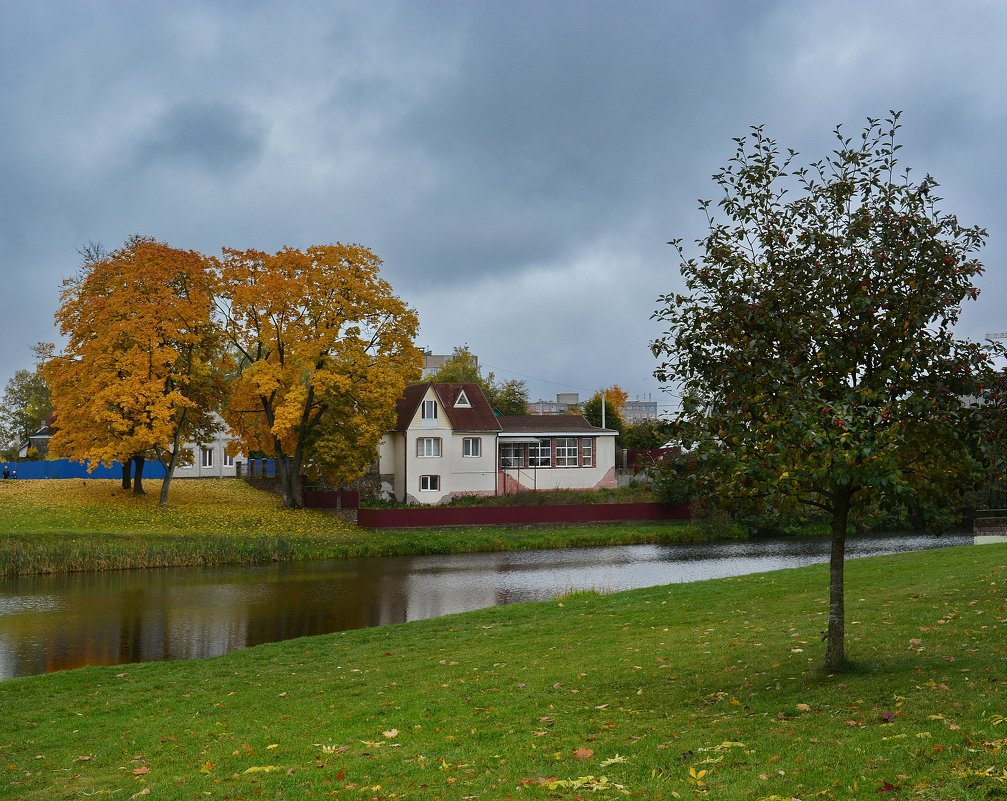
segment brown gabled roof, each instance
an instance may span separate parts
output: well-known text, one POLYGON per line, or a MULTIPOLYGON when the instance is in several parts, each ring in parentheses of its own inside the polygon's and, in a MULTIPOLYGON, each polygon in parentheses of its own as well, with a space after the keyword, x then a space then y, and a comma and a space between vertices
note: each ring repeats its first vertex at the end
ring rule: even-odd
POLYGON ((397 405, 397 423, 394 431, 406 431, 413 420, 422 401, 429 389, 433 389, 439 401, 440 413, 445 415, 452 429, 456 431, 500 431, 501 427, 481 388, 476 384, 419 383, 408 386, 397 405), (470 404, 468 407, 455 405, 463 391, 470 404))
POLYGON ((560 414, 562 415, 502 416, 498 418, 504 436, 524 434, 531 435, 569 436, 604 435, 616 435, 618 431, 594 426, 582 415, 560 414))

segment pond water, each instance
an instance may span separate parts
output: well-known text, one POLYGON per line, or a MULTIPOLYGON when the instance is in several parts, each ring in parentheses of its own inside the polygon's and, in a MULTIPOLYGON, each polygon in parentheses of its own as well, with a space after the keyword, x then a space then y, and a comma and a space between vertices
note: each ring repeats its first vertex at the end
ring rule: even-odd
MULTIPOLYGON (((752 573, 828 561, 828 539, 781 540, 685 545, 654 545, 293 563, 199 569, 138 570, 64 576, 35 576, 0 580, 0 679, 86 666, 211 657, 241 648, 302 636, 404 622, 521 601, 543 600, 574 590, 612 591, 752 573)), ((846 549, 851 557, 970 544, 971 535, 897 535, 851 538, 846 549)))

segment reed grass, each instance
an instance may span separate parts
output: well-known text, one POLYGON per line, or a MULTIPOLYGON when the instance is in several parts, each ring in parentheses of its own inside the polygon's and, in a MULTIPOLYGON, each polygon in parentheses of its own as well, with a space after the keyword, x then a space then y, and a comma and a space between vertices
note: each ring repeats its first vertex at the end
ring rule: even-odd
POLYGON ((147 482, 148 494, 138 497, 121 489, 115 481, 95 480, 0 481, 0 576, 173 566, 196 566, 364 556, 384 556, 693 541, 709 538, 709 532, 691 524, 619 524, 512 528, 476 527, 372 532, 322 510, 285 510, 277 496, 250 487, 240 480, 190 480, 173 482, 170 506, 161 509, 157 504, 158 481, 147 482))

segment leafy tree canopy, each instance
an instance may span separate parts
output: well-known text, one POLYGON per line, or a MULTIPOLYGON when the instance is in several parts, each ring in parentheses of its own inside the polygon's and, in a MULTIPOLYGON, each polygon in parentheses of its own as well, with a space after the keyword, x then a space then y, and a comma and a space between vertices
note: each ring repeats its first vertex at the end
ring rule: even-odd
POLYGON ((668 442, 672 435, 673 426, 668 420, 646 419, 633 423, 624 423, 620 433, 620 445, 625 448, 639 450, 650 450, 660 448, 668 442))
POLYGON ((466 346, 455 347, 453 354, 437 372, 425 380, 431 383, 474 383, 480 386, 491 406, 502 415, 525 415, 528 411, 528 392, 524 381, 514 379, 497 383, 493 372, 483 378, 477 357, 466 346))
MULTIPOLYGON (((7 383, 0 405, 0 447, 5 452, 16 454, 19 447, 33 434, 45 424, 52 410, 48 385, 36 366, 35 370, 19 369, 7 383)), ((44 359, 47 345, 40 343, 36 348, 36 354, 40 359, 44 359)))
POLYGON ((583 405, 581 410, 586 419, 593 425, 601 427, 603 423, 602 400, 604 397, 604 427, 611 430, 622 431, 625 425, 621 412, 628 398, 628 394, 617 384, 597 392, 587 401, 583 405))
POLYGON ((363 246, 338 244, 298 250, 289 247, 274 254, 253 250, 226 250, 219 269, 218 309, 231 347, 238 353, 238 371, 224 415, 228 423, 239 435, 247 452, 264 451, 276 458, 285 506, 303 506, 303 472, 337 484, 359 477, 375 459, 380 436, 394 424, 395 406, 407 383, 419 377, 423 354, 412 344, 419 323, 415 311, 393 294, 391 286, 379 276, 380 258, 363 246))
POLYGON ((832 519, 829 625, 824 663, 831 669, 844 664, 843 557, 850 514, 867 513, 883 504, 915 504, 928 512, 953 501, 972 484, 983 459, 982 446, 991 421, 992 404, 962 404, 963 396, 982 396, 991 382, 989 348, 953 336, 962 303, 979 295, 975 282, 984 270, 976 255, 987 233, 940 209, 936 182, 930 175, 915 183, 897 164, 899 115, 893 112, 884 123, 872 119, 855 140, 836 127, 836 149, 821 161, 797 167, 795 150, 783 154, 760 126, 736 140, 736 155, 713 177, 722 194, 719 203, 701 202, 709 227, 695 258, 675 239, 686 290, 661 296, 655 316, 667 330, 653 345, 659 380, 676 382, 685 400, 676 421, 676 437, 696 457, 695 490, 736 506, 804 504, 825 511, 832 519))
POLYGON ((83 252, 85 261, 79 275, 65 281, 56 320, 68 341, 61 354, 46 361, 41 372, 51 388, 56 426, 49 451, 96 465, 115 460, 138 463, 135 492, 142 492, 140 472, 145 454, 152 453, 164 462, 168 476, 161 488, 161 504, 166 505, 171 476, 185 441, 204 438, 215 425, 210 412, 219 405, 225 388, 213 365, 219 354, 220 334, 212 322, 212 277, 209 259, 196 252, 177 249, 149 238, 134 236, 119 250, 109 253, 92 244, 83 252))

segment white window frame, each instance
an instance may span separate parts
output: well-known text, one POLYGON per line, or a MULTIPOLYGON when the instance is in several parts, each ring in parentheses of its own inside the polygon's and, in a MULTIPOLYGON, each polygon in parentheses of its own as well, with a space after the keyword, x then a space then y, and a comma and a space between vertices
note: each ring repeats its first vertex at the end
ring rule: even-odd
POLYGON ((526 450, 524 445, 519 443, 509 443, 504 441, 500 443, 499 453, 500 463, 502 467, 506 469, 515 468, 524 468, 526 461, 526 450))
POLYGON ((213 467, 213 447, 201 447, 200 462, 200 466, 204 469, 213 467))
POLYGON ((419 490, 422 492, 440 492, 440 475, 419 475, 419 490))
POLYGON ((442 454, 441 437, 419 437, 416 441, 416 454, 418 458, 439 458, 442 454))
POLYGON ((421 404, 421 419, 426 420, 436 420, 438 417, 437 400, 423 400, 421 404))
POLYGON ((479 437, 464 437, 462 443, 463 444, 462 453, 463 457, 468 458, 472 458, 481 457, 482 453, 482 449, 481 444, 483 440, 479 437))
POLYGON ((461 390, 455 403, 455 407, 462 408, 471 408, 471 403, 468 398, 464 390, 461 390))
POLYGON ((579 466, 578 452, 579 448, 579 443, 577 437, 562 437, 555 440, 555 464, 557 468, 571 468, 579 466))
POLYGON ((528 449, 528 466, 536 468, 552 468, 552 443, 551 439, 539 439, 537 444, 529 444, 528 449))
POLYGON ((230 454, 225 447, 223 454, 223 467, 228 468, 235 466, 235 456, 230 454))
POLYGON ((581 465, 584 467, 593 467, 595 463, 594 460, 594 438, 586 437, 581 439, 581 465))

